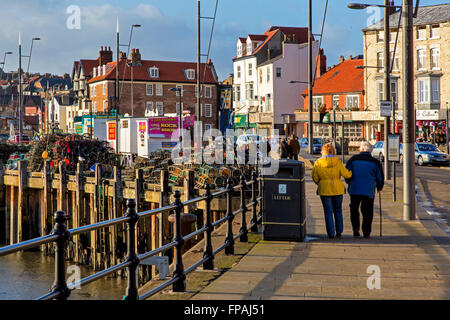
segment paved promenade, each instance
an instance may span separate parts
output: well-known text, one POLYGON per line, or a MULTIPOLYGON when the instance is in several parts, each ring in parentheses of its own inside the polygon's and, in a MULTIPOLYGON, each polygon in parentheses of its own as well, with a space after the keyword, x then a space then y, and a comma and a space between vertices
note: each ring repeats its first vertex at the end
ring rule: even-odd
MULTIPOLYGON (((382 193, 382 237, 380 237, 380 217, 377 197, 375 203, 375 211, 371 239, 353 238, 350 220, 348 194, 344 195, 344 231, 342 239, 327 239, 322 207, 319 197, 315 194, 316 188, 310 177, 310 169, 306 171, 307 206, 307 227, 308 241, 301 243, 260 241, 237 264, 198 293, 191 299, 228 299, 232 300, 251 299, 438 299, 450 299, 450 241, 446 234, 421 207, 417 204, 418 221, 402 221, 401 187, 397 191, 398 202, 392 203, 392 187, 388 182, 382 193)), ((399 179, 398 186, 402 187, 399 179)))

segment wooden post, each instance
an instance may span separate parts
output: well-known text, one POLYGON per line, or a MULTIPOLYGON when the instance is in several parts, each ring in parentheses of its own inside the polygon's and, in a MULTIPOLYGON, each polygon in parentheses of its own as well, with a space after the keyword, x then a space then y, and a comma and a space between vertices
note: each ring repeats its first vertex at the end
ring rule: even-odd
MULTIPOLYGON (((41 236, 47 235, 50 231, 48 228, 48 223, 49 217, 53 215, 51 211, 52 204, 51 197, 51 174, 50 165, 48 160, 46 160, 44 165, 43 182, 44 187, 43 190, 43 204, 41 212, 41 236)), ((49 245, 47 244, 41 247, 44 251, 45 254, 48 254, 49 245)))
POLYGON ((64 162, 60 161, 58 165, 59 171, 59 175, 60 177, 58 187, 57 207, 58 212, 59 211, 63 211, 68 212, 64 209, 65 193, 65 171, 64 162))
MULTIPOLYGON (((169 212, 159 214, 159 247, 160 247, 169 242, 170 225, 168 222, 168 218, 169 212)), ((160 175, 160 186, 161 190, 160 193, 160 199, 159 208, 163 207, 167 205, 169 201, 168 171, 166 170, 161 170, 160 175)))
MULTIPOLYGON (((77 228, 81 226, 81 219, 84 215, 84 194, 85 190, 84 185, 84 179, 82 170, 80 162, 78 163, 76 173, 76 183, 75 202, 74 200, 75 206, 73 222, 73 228, 77 228)), ((75 261, 79 263, 80 240, 79 236, 74 236, 75 250, 75 261)))
POLYGON ((10 223, 11 215, 10 213, 13 208, 11 208, 11 189, 6 186, 4 186, 4 190, 6 198, 5 201, 5 244, 9 244, 10 242, 10 227, 11 227, 10 223))
POLYGON ((17 241, 20 242, 23 240, 23 221, 24 217, 27 213, 27 205, 26 201, 27 197, 27 161, 23 160, 20 160, 18 166, 19 177, 18 196, 17 224, 17 241))
MULTIPOLYGON (((135 191, 136 213, 140 212, 142 208, 141 200, 144 196, 143 183, 143 173, 142 169, 136 169, 135 191)), ((139 221, 138 221, 135 227, 135 237, 136 249, 138 253, 140 253, 138 250, 142 233, 141 231, 143 227, 144 223, 139 223, 139 221)), ((139 276, 140 280, 142 276, 142 269, 138 268, 139 276)))
MULTIPOLYGON (((122 198, 122 185, 119 168, 116 166, 114 166, 114 193, 112 206, 113 218, 117 218, 117 217, 121 216, 120 205, 120 201, 122 198)), ((117 254, 116 249, 117 251, 118 230, 118 226, 112 226, 112 258, 113 264, 117 264, 117 254)))
POLYGON ((10 235, 9 237, 11 245, 17 243, 17 216, 16 211, 17 205, 16 203, 17 199, 17 195, 15 192, 16 187, 12 184, 10 187, 10 220, 9 218, 10 226, 9 231, 10 235))
MULTIPOLYGON (((91 197, 91 224, 97 223, 99 221, 98 219, 99 211, 98 213, 99 195, 99 187, 101 183, 102 168, 100 164, 97 164, 95 168, 95 178, 94 193, 91 197)), ((91 252, 92 262, 95 270, 99 270, 97 253, 98 249, 98 231, 93 231, 91 234, 91 252)))

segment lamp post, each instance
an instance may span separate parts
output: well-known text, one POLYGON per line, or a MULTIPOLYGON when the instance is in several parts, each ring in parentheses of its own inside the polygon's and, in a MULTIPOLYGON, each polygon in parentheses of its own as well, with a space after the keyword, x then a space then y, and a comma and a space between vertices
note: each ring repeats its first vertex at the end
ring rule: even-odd
POLYGON ((312 38, 312 0, 309 0, 308 5, 308 94, 309 106, 308 111, 309 115, 308 136, 309 137, 308 142, 309 152, 312 156, 313 152, 313 108, 312 110, 313 104, 313 94, 312 90, 313 72, 312 38))
MULTIPOLYGON (((309 154, 313 154, 312 146, 314 145, 309 141, 313 141, 312 132, 313 124, 313 120, 312 99, 312 90, 308 93, 309 97, 311 94, 311 98, 309 98, 309 102, 310 101, 308 110, 309 116, 308 126, 309 130, 308 138, 309 154)), ((312 75, 309 79, 311 80, 309 81, 303 81, 293 80, 289 81, 290 84, 297 83, 308 84, 308 89, 312 83, 312 75)))
MULTIPOLYGON (((402 8, 398 6, 391 5, 389 0, 385 0, 383 5, 366 4, 358 3, 352 3, 348 4, 348 8, 353 9, 365 9, 368 7, 380 7, 384 8, 384 64, 383 68, 384 72, 384 100, 391 101, 390 84, 390 40, 390 27, 389 23, 390 13, 391 8, 402 8)), ((385 178, 390 181, 390 171, 389 161, 388 136, 390 132, 390 117, 384 117, 384 126, 385 130, 384 135, 384 166, 385 178)), ((395 51, 394 54, 395 57, 395 51)))
POLYGON ((5 73, 4 70, 6 59, 6 55, 12 54, 12 52, 8 52, 10 51, 4 53, 4 57, 3 62, 0 63, 2 66, 2 73, 0 79, 1 81, 3 77, 3 73, 5 73))
POLYGON ((30 48, 30 52, 29 56, 22 56, 24 57, 28 57, 27 73, 28 75, 30 64, 31 58, 33 46, 34 41, 37 41, 42 40, 40 38, 36 37, 37 38, 32 38, 31 46, 30 48))

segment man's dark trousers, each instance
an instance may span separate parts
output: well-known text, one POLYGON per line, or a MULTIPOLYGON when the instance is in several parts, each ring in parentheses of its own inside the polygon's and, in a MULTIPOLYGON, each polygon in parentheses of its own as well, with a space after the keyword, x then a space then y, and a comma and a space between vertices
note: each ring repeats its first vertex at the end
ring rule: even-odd
POLYGON ((360 217, 359 210, 360 206, 363 219, 362 224, 362 230, 363 234, 368 236, 371 232, 371 228, 373 217, 373 213, 374 199, 367 196, 357 195, 350 195, 351 201, 350 206, 351 216, 351 220, 353 231, 358 231, 359 233, 360 227, 360 217))

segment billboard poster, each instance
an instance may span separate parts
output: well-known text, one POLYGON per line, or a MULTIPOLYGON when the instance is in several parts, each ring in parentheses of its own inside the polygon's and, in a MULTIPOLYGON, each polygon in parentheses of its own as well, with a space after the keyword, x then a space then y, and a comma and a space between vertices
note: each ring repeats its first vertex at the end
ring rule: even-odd
MULTIPOLYGON (((176 132, 178 128, 178 117, 158 117, 154 118, 148 118, 148 133, 153 136, 158 137, 170 138, 174 132, 176 132)), ((183 130, 194 125, 194 116, 188 116, 183 118, 183 130)))
POLYGON ((115 140, 116 138, 116 123, 113 122, 109 122, 108 125, 108 139, 111 140, 115 140))
POLYGON ((388 137, 388 161, 393 161, 397 162, 400 161, 400 152, 401 154, 400 145, 400 135, 398 134, 389 134, 388 137))
POLYGON ((143 147, 145 146, 145 142, 146 126, 146 122, 142 121, 139 121, 138 124, 138 131, 139 143, 141 147, 143 147))

